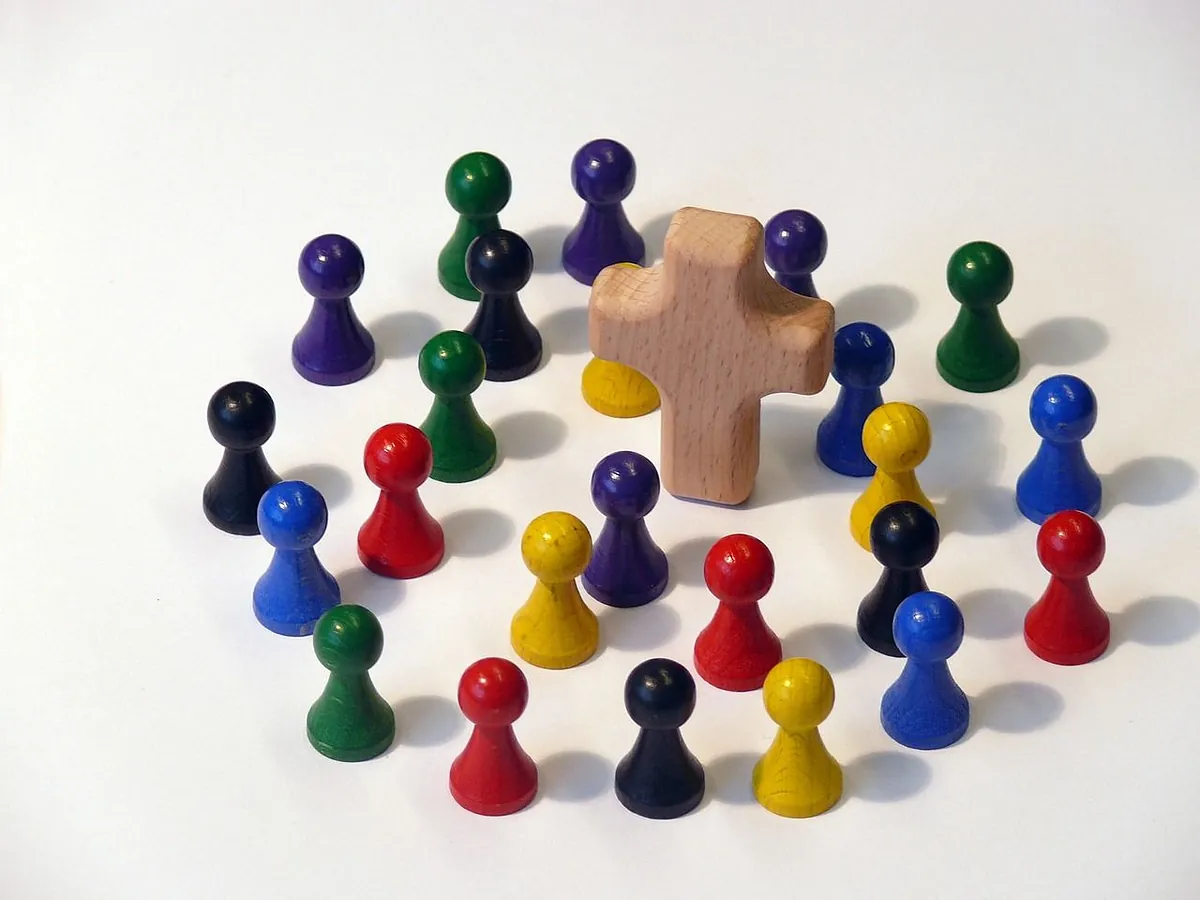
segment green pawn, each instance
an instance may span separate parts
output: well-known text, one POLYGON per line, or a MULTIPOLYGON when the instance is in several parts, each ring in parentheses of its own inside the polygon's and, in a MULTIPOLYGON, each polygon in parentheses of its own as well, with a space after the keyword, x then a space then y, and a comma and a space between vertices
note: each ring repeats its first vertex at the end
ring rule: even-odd
POLYGON ((951 293, 961 305, 956 321, 937 346, 937 369, 945 381, 962 390, 981 393, 999 390, 1014 381, 1020 369, 1020 354, 1018 344, 1005 328, 997 307, 1008 296, 1013 284, 1013 271, 1010 258, 1000 247, 989 242, 978 241, 966 244, 954 252, 947 267, 947 281, 951 293))
POLYGON ((460 331, 445 331, 431 338, 420 351, 418 363, 421 380, 434 395, 434 402, 420 429, 430 441, 433 454, 433 468, 430 477, 440 482, 460 483, 478 479, 490 471, 496 460, 497 444, 494 432, 477 413, 470 395, 483 383, 487 361, 482 347, 472 336, 460 331))
POLYGON ((376 757, 391 747, 395 734, 395 719, 393 710, 378 693, 371 682, 368 671, 380 658, 383 645, 383 634, 379 621, 371 611, 361 606, 344 604, 332 608, 323 614, 315 627, 313 639, 317 658, 330 672, 324 692, 308 711, 307 734, 312 747, 327 757, 344 762, 358 762, 376 757))
POLYGON ((488 152, 471 152, 457 159, 450 168, 446 177, 445 189, 447 200, 459 216, 455 231, 439 255, 438 264, 439 281, 448 292, 462 299, 479 301, 480 294, 466 276, 465 260, 467 248, 476 237, 501 229, 498 214, 509 202, 511 195, 511 179, 509 171, 502 161, 488 152))

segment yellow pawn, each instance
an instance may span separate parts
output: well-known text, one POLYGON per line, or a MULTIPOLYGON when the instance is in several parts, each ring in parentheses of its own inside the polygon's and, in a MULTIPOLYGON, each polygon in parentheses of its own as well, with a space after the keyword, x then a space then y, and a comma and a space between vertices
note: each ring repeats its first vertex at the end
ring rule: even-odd
POLYGON ((575 581, 584 572, 591 557, 592 541, 584 522, 566 512, 548 512, 534 519, 523 533, 521 548, 524 564, 538 580, 529 598, 516 613, 511 623, 511 642, 516 653, 529 664, 546 669, 564 669, 582 664, 597 651, 599 640, 599 625, 597 617, 584 603, 575 581))
POLYGON ((794 818, 812 817, 825 812, 837 803, 843 792, 843 774, 840 766, 824 746, 818 727, 830 714, 834 701, 834 687, 830 674, 823 666, 809 659, 791 658, 778 663, 769 673, 763 687, 764 704, 769 716, 780 728, 771 746, 754 767, 752 778, 754 795, 761 805, 776 815, 794 818))
MULTIPOLYGON (((620 418, 630 418, 642 416, 652 412, 660 406, 660 397, 657 389, 649 379, 631 367, 621 363, 593 358, 584 368, 581 380, 582 395, 586 403, 595 410, 606 416, 620 418)), ((614 264, 622 267, 639 268, 636 264, 627 262, 614 264)))
POLYGON ((881 509, 891 503, 903 500, 916 502, 936 515, 935 507, 921 489, 914 470, 928 457, 931 446, 931 431, 928 419, 922 411, 910 404, 891 402, 878 407, 867 417, 862 434, 863 451, 876 468, 874 476, 862 494, 853 504, 850 514, 850 526, 853 537, 865 549, 870 550, 870 528, 873 520, 881 509))

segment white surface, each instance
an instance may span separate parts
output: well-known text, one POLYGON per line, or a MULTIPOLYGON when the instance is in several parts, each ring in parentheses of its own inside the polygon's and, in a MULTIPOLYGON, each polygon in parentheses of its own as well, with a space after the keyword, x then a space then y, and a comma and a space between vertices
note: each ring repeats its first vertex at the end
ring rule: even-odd
POLYGON ((0 897, 14 898, 768 897, 1196 897, 1198 808, 1196 536, 1195 285, 1200 16, 1189 2, 1116 3, 519 3, 18 3, 0 11, 0 244, 3 250, 0 467, 0 897), (522 296, 552 355, 535 378, 479 390, 477 406, 498 427, 505 460, 474 485, 428 485, 423 498, 448 529, 452 557, 436 574, 406 585, 380 583, 357 570, 354 535, 375 497, 360 468, 365 437, 388 420, 420 421, 428 405, 412 357, 433 329, 464 326, 471 308, 437 288, 435 258, 454 223, 441 191, 446 166, 463 151, 488 148, 511 166, 516 191, 502 221, 529 236, 544 264, 581 209, 568 181, 571 153, 592 136, 616 136, 634 149, 641 175, 627 210, 660 243, 666 215, 686 204, 767 216, 792 205, 816 211, 832 236, 817 285, 846 318, 872 314, 894 334, 899 363, 885 396, 920 403, 935 423, 934 450, 921 475, 948 532, 928 580, 963 603, 970 634, 952 665, 980 725, 961 746, 924 755, 894 747, 878 727, 878 701, 900 664, 861 652, 852 634, 854 608, 878 570, 851 540, 844 520, 858 485, 821 473, 812 461, 812 428, 834 397, 772 398, 765 404, 762 472, 751 508, 734 512, 664 499, 650 521, 680 580, 655 607, 602 617, 607 647, 585 667, 560 673, 527 669, 533 695, 518 736, 542 766, 544 796, 526 813, 493 822, 459 811, 445 791, 446 769, 467 736, 452 698, 462 668, 480 655, 509 654, 508 621, 531 587, 514 538, 536 513, 563 507, 598 527, 587 478, 600 455, 623 446, 656 455, 658 420, 602 420, 578 399, 587 290, 560 273, 538 275, 522 296), (691 643, 715 606, 697 579, 706 542, 732 530, 756 533, 775 549, 779 577, 762 608, 793 654, 812 655, 833 670, 839 699, 822 733, 847 772, 847 799, 831 813, 806 822, 774 818, 748 799, 748 768, 774 735, 758 696, 702 691, 685 738, 709 768, 710 801, 686 820, 648 823, 625 812, 611 794, 611 768, 635 737, 620 697, 628 668, 652 654, 690 661, 691 643), (200 490, 220 458, 203 418, 210 392, 237 377, 264 383, 280 411, 269 460, 328 491, 332 523, 318 551, 347 594, 380 612, 387 643, 373 679, 398 710, 399 741, 387 756, 358 766, 328 762, 306 744, 303 717, 325 681, 308 641, 274 637, 252 619, 249 591, 270 555, 262 541, 220 535, 200 515, 200 490), (1093 586, 1114 617, 1115 648, 1084 669, 1057 669, 1031 657, 1019 636, 1021 614, 1044 585, 1029 525, 1011 513, 1011 485, 1036 447, 1025 409, 1035 382, 1061 369, 1082 375, 1100 396, 1100 420, 1087 451, 1106 479, 1109 555, 1093 586), (952 249, 977 237, 1001 243, 1015 260, 1016 287, 1002 311, 1031 364, 1012 388, 980 398, 953 391, 935 376, 934 345, 955 314, 943 270, 952 249), (301 245, 325 230, 351 235, 368 260, 356 307, 390 357, 365 382, 335 390, 306 384, 290 369, 289 342, 309 309, 294 270, 301 245))

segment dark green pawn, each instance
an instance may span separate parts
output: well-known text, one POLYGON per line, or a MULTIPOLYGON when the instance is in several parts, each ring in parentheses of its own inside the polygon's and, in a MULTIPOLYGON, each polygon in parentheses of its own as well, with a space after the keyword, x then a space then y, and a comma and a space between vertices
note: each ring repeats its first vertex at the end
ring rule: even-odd
POLYGON ((937 350, 937 369, 944 380, 958 389, 980 393, 999 390, 1016 379, 1020 366, 1019 346, 1005 328, 997 308, 1008 295, 1013 285, 1013 271, 1010 258, 1000 247, 989 242, 979 241, 966 244, 955 251, 948 264, 947 281, 951 293, 961 305, 956 321, 939 343, 937 350))
POLYGON ((491 470, 496 460, 497 446, 495 434, 477 412, 470 395, 483 383, 486 370, 486 358, 481 346, 472 336, 460 331, 447 331, 434 336, 420 351, 418 362, 421 381, 434 395, 434 403, 420 428, 429 440, 433 450, 433 468, 430 477, 440 482, 460 483, 478 479, 491 470))
POLYGON ((448 292, 462 299, 479 301, 480 294, 467 278, 465 264, 466 250, 475 238, 500 229, 498 214, 509 202, 511 194, 511 179, 509 171, 502 161, 490 153, 472 152, 461 157, 452 164, 446 177, 445 188, 447 200, 459 216, 455 231, 439 255, 438 266, 439 281, 448 292))
POLYGON ((378 693, 371 682, 368 672, 381 656, 384 636, 379 621, 372 612, 362 606, 343 604, 332 608, 320 617, 314 631, 314 644, 317 657, 330 672, 325 691, 310 709, 307 719, 307 732, 310 743, 323 755, 343 762, 358 762, 376 757, 391 747, 395 734, 395 719, 393 710, 378 693))

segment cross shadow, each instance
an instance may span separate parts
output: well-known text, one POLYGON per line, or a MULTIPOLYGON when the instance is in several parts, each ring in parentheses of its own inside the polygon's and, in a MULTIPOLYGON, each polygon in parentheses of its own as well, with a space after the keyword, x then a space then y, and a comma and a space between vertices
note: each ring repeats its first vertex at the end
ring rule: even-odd
POLYGON ((537 327, 543 338, 544 344, 552 349, 553 353, 565 355, 576 355, 587 352, 590 348, 588 330, 588 308, 584 306, 572 306, 557 310, 541 320, 537 327))
POLYGON ((1003 588, 984 588, 961 594, 957 599, 957 604, 962 612, 967 636, 988 640, 999 640, 1022 634, 1025 615, 1034 601, 1026 595, 1014 590, 1003 588))
POLYGON ((971 698, 970 724, 964 740, 969 738, 977 731, 984 728, 1003 733, 1029 733, 1047 727, 1060 717, 1064 708, 1064 699, 1058 691, 1046 685, 1033 682, 1014 681, 991 686, 975 697, 971 698))
POLYGON ((1190 599, 1180 596, 1163 596, 1146 597, 1136 601, 1121 611, 1109 614, 1111 631, 1110 651, 1128 642, 1149 646, 1167 646, 1181 644, 1193 638, 1200 629, 1200 606, 1190 599))
POLYGON ((640 232, 645 242, 647 266, 662 261, 664 254, 665 238, 671 222, 677 210, 654 216, 641 227, 640 232))
POLYGON ((712 546, 719 540, 719 536, 703 536, 688 539, 676 545, 668 552, 669 566, 669 583, 668 592, 674 585, 702 586, 705 584, 703 573, 704 560, 712 546))
POLYGON ((888 332, 898 328, 912 319, 917 309, 917 298, 913 293, 900 286, 882 284, 860 287, 841 297, 834 305, 836 328, 854 322, 869 322, 888 332))
POLYGON ((798 498, 833 493, 859 494, 869 483, 869 479, 844 476, 825 467, 816 456, 816 433, 821 421, 827 413, 827 409, 776 402, 764 402, 761 406, 761 442, 760 465, 754 492, 742 508, 750 509, 764 507, 798 498))
POLYGON ((1103 488, 1101 516, 1122 503, 1138 506, 1160 506, 1181 499, 1192 491, 1197 481, 1197 473, 1191 464, 1180 458, 1164 456, 1146 456, 1124 462, 1102 479, 1103 488))
POLYGON ((313 463, 294 467, 281 474, 281 479, 302 481, 317 489, 325 501, 328 507, 332 508, 341 504, 349 498, 352 492, 353 483, 350 474, 345 470, 335 465, 323 463, 313 463))
POLYGON ((364 568, 360 567, 348 570, 335 576, 341 590, 342 603, 360 605, 367 608, 377 615, 381 615, 399 605, 405 593, 405 584, 403 580, 387 578, 377 575, 364 568))
POLYGON ((566 439, 567 429, 565 421, 557 415, 539 410, 528 410, 503 416, 494 422, 492 426, 497 439, 497 468, 503 460, 530 460, 548 455, 558 449, 566 439))
POLYGON ((459 734, 463 729, 465 721, 457 706, 448 699, 433 695, 419 695, 405 698, 393 704, 396 723, 396 744, 413 747, 433 747, 447 743, 459 734))
POLYGON ((701 809, 711 801, 717 801, 738 805, 752 804, 756 802, 753 792, 752 777, 753 769, 759 758, 759 754, 744 752, 737 752, 716 757, 705 764, 706 791, 704 799, 700 805, 701 809))
POLYGON ((483 557, 499 551, 510 543, 515 533, 515 525, 511 518, 497 510, 484 508, 473 508, 454 511, 441 518, 440 522, 445 536, 447 556, 456 557, 483 557))
POLYGON ((534 263, 533 268, 534 273, 545 274, 563 271, 562 264, 562 250, 563 242, 574 226, 554 225, 543 225, 521 234, 532 251, 534 263))
POLYGON ((811 659, 821 664, 831 673, 842 672, 852 668, 865 659, 868 648, 862 643, 856 630, 848 626, 836 623, 817 623, 803 626, 788 633, 782 640, 784 658, 804 658, 811 659))
POLYGON ((1084 317, 1058 317, 1041 321, 1019 339, 1021 358, 1019 379, 1023 379, 1032 368, 1039 365, 1058 367, 1075 366, 1096 358, 1109 344, 1109 333, 1105 325, 1095 319, 1084 317))
POLYGON ((876 803, 896 802, 910 798, 918 794, 928 786, 932 777, 932 769, 926 761, 912 754, 893 751, 877 751, 858 757, 843 766, 845 793, 849 796, 876 803))
POLYGON ((681 631, 682 621, 678 611, 657 600, 640 607, 626 608, 604 607, 599 614, 601 640, 603 647, 611 647, 618 650, 641 651, 653 651, 673 639, 681 631))
POLYGON ((377 360, 390 359, 403 359, 416 357, 421 349, 428 341, 442 330, 441 324, 427 313, 415 311, 406 310, 387 314, 371 323, 368 328, 375 341, 377 360))
POLYGON ((544 797, 551 800, 571 802, 580 802, 596 798, 613 789, 614 765, 608 760, 594 752, 574 750, 557 752, 546 757, 538 762, 539 782, 539 798, 544 797))

